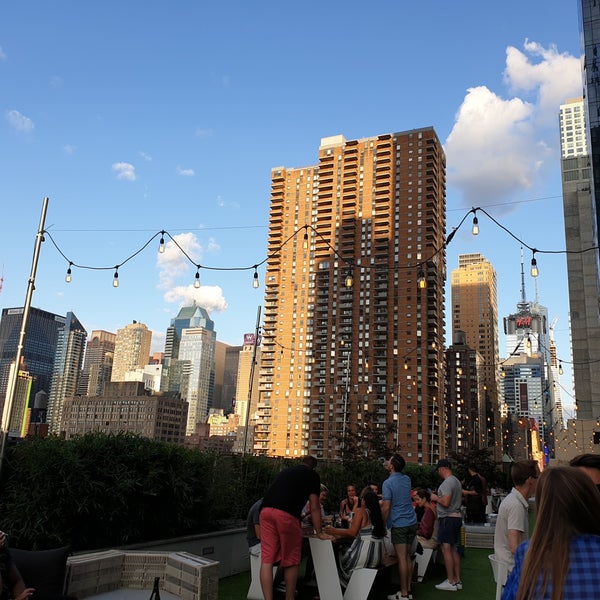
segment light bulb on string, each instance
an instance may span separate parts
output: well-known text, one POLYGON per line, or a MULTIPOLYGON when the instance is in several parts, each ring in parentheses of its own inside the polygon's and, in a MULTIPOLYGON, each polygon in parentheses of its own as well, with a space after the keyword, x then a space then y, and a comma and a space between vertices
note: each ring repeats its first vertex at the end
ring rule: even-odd
POLYGON ((307 231, 305 227, 305 232, 303 238, 303 249, 308 249, 309 245, 309 239, 307 231))
POLYGON ((200 288, 200 279, 199 270, 200 266, 198 264, 197 266, 197 270, 195 275, 194 288, 196 289, 200 288))
POLYGON ((352 288, 353 286, 353 277, 352 270, 350 267, 347 272, 345 280, 345 284, 346 288, 352 288))
POLYGON ((70 283, 72 279, 72 272, 71 267, 73 263, 71 262, 69 262, 69 266, 66 273, 65 280, 66 283, 70 283))
POLYGON ((254 269, 253 280, 252 284, 254 289, 256 289, 260 286, 259 279, 257 268, 255 265, 254 269))
POLYGON ((119 265, 115 266, 115 271, 113 279, 113 287, 115 288, 119 287, 119 281, 118 276, 119 278, 118 270, 118 266, 119 265))
POLYGON ((533 255, 531 262, 531 268, 530 273, 532 277, 537 278, 539 274, 539 271, 537 265, 537 261, 535 257, 535 249, 533 255))
POLYGON ((417 284, 419 288, 420 289, 424 289, 426 286, 426 282, 424 273, 422 269, 420 269, 418 273, 417 280, 417 284))
POLYGON ((161 236, 159 244, 159 253, 162 254, 165 252, 165 243, 164 238, 165 230, 161 231, 161 236))
POLYGON ((478 219, 476 215, 476 213, 474 217, 473 216, 472 227, 472 233, 475 237, 476 236, 479 234, 479 230, 478 219))

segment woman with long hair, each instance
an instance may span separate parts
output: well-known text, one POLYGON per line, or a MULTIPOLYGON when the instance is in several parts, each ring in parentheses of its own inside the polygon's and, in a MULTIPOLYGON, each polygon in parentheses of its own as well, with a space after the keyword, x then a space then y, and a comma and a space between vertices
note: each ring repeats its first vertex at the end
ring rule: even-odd
POLYGON ((436 506, 432 503, 430 492, 426 489, 422 488, 418 488, 415 492, 414 498, 417 506, 423 508, 423 515, 419 523, 416 536, 414 543, 416 549, 417 544, 421 544, 422 548, 429 548, 434 549, 438 547, 437 536, 437 532, 438 524, 436 506))
POLYGON ((369 487, 365 487, 362 491, 349 529, 328 526, 323 529, 325 533, 333 536, 337 539, 353 539, 352 545, 340 551, 339 560, 339 578, 344 589, 347 585, 353 570, 359 568, 377 568, 383 559, 383 538, 385 537, 386 529, 377 495, 369 487))
POLYGON ((515 557, 515 565, 510 575, 501 600, 572 600, 584 598, 600 598, 600 570, 596 567, 600 562, 600 494, 588 476, 578 469, 570 466, 547 468, 539 478, 535 494, 536 510, 536 526, 530 541, 523 542, 518 548, 515 557))
POLYGON ((341 502, 339 515, 342 527, 348 527, 352 520, 354 512, 359 502, 356 487, 353 483, 347 486, 347 495, 341 502))

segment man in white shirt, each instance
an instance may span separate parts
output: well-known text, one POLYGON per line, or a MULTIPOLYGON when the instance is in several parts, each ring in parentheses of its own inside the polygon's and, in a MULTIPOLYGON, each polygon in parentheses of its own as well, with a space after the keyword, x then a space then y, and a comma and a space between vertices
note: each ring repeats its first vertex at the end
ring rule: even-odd
POLYGON ((524 460, 513 463, 511 470, 511 475, 514 486, 512 490, 501 503, 499 509, 495 527, 494 544, 494 551, 497 559, 508 565, 509 573, 514 565, 514 555, 519 544, 529 538, 529 520, 528 516, 529 498, 534 494, 538 478, 540 474, 538 463, 533 460, 524 460))

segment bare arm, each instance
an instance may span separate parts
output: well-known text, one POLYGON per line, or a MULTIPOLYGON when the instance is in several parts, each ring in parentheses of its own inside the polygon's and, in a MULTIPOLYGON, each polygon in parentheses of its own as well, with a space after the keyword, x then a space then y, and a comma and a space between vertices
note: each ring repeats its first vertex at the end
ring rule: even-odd
POLYGON ((508 543, 511 553, 514 555, 518 546, 523 540, 523 532, 515 529, 508 529, 508 543))
POLYGON ((326 526, 324 530, 328 535, 332 535, 338 538, 356 538, 361 528, 364 526, 363 521, 365 520, 366 514, 362 508, 357 508, 351 525, 349 529, 339 528, 335 528, 331 526, 326 526))
POLYGON ((258 523, 254 525, 254 529, 256 537, 256 538, 260 540, 261 539, 260 530, 260 523, 259 525, 258 523))
POLYGON ((391 501, 389 500, 382 500, 380 504, 384 523, 387 523, 389 517, 391 505, 391 501))
POLYGON ((310 510, 312 523, 314 528, 317 533, 321 533, 322 529, 321 510, 321 506, 319 500, 319 496, 315 494, 311 494, 309 498, 310 510))
POLYGON ((431 500, 432 500, 436 502, 442 506, 446 508, 450 505, 451 501, 451 494, 449 494, 439 497, 437 494, 433 493, 431 495, 431 500))

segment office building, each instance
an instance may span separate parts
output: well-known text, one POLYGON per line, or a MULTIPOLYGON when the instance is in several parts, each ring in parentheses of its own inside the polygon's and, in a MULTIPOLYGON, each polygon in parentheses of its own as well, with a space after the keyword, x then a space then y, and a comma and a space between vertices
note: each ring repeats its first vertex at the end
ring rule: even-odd
POLYGON ((163 382, 160 389, 178 392, 189 404, 186 436, 196 433, 198 423, 205 423, 212 404, 214 391, 215 371, 216 334, 213 323, 205 309, 195 305, 188 307, 182 307, 167 329, 163 368, 163 382))
POLYGON ((63 428, 66 439, 92 432, 99 432, 116 434, 126 432, 135 433, 150 439, 183 445, 185 438, 185 427, 187 419, 187 403, 176 394, 163 393, 153 394, 144 389, 144 382, 107 382, 101 395, 93 397, 85 396, 76 396, 64 399, 63 428))
POLYGON ((259 376, 261 360, 261 353, 260 340, 257 340, 255 334, 249 333, 244 335, 244 344, 239 354, 238 373, 236 385, 236 391, 235 414, 239 416, 239 425, 245 426, 256 420, 256 414, 258 405, 259 391, 259 376))
MULTIPOLYGON (((582 98, 568 100, 560 108, 561 166, 569 297, 573 379, 578 419, 600 419, 600 371, 597 367, 600 356, 600 317, 599 300, 600 294, 598 252, 590 249, 598 246, 597 225, 597 200, 592 183, 591 161, 600 161, 600 128, 597 116, 593 117, 594 133, 590 139, 596 143, 586 145, 585 105, 582 98)), ((592 24, 585 27, 589 33, 592 24)), ((599 170, 594 177, 600 177, 599 170)))
POLYGON ((499 401, 500 401, 498 376, 499 359, 497 289, 496 272, 490 262, 480 253, 459 255, 459 267, 451 272, 452 331, 464 331, 466 338, 466 343, 472 348, 480 353, 483 360, 482 369, 484 392, 486 432, 486 447, 494 451, 494 456, 499 460, 501 456, 501 442, 502 436, 499 401))
POLYGON ((237 385, 240 354, 243 346, 230 346, 226 348, 225 363, 223 375, 222 398, 222 404, 225 412, 234 412, 237 395, 237 385))
MULTIPOLYGON (((28 406, 31 406, 32 400, 39 391, 49 393, 59 331, 65 326, 65 317, 32 307, 30 308, 22 356, 23 361, 19 368, 28 373, 32 378, 28 406)), ((24 308, 3 308, 0 323, 0 411, 3 410, 9 381, 10 369, 15 360, 19 340, 24 308)))
POLYGON ((96 396, 101 394, 105 383, 111 380, 113 362, 115 347, 116 334, 102 330, 93 330, 87 343, 83 368, 78 387, 78 395, 96 396))
POLYGON ((276 167, 272 171, 268 249, 260 379, 259 419, 254 438, 254 452, 274 456, 297 456, 312 454, 321 457, 382 456, 392 448, 401 448, 407 462, 431 464, 444 454, 444 418, 440 398, 443 388, 445 241, 445 155, 434 129, 430 127, 348 141, 341 135, 321 139, 318 164, 300 168, 276 167))
POLYGON ((125 374, 129 371, 146 366, 149 362, 152 333, 145 324, 134 321, 116 332, 115 346, 111 378, 113 382, 125 381, 125 374))
POLYGON ((61 430, 62 410, 65 397, 74 396, 77 392, 80 373, 82 368, 87 333, 83 326, 72 312, 67 312, 64 326, 58 333, 57 343, 47 410, 47 419, 51 432, 59 434, 61 430))

